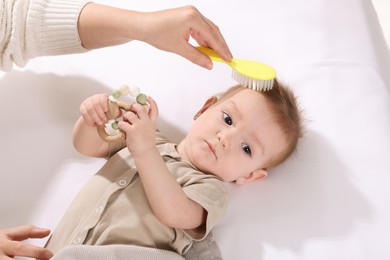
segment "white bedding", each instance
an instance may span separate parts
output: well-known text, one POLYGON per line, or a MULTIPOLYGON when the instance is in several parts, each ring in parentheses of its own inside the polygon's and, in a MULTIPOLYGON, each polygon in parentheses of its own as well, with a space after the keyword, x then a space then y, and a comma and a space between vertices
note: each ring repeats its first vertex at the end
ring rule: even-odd
MULTIPOLYGON (((390 56, 372 4, 367 0, 306 0, 178 1, 102 1, 97 2, 148 11, 190 4, 194 5, 219 26, 236 57, 255 60, 270 64, 277 69, 279 78, 295 90, 307 119, 307 132, 299 147, 298 152, 284 164, 272 170, 265 182, 239 187, 230 184, 231 202, 226 216, 214 232, 224 260, 251 259, 313 260, 330 259, 379 260, 390 259, 390 191, 387 186, 390 182, 390 56)), ((211 72, 197 67, 180 57, 159 51, 143 43, 136 42, 123 46, 99 50, 85 54, 34 59, 24 68, 0 74, 0 117, 2 121, 0 131, 0 228, 30 223, 53 228, 80 187, 102 165, 103 161, 81 157, 73 149, 71 142, 72 125, 78 116, 78 106, 86 96, 99 92, 108 92, 122 84, 139 85, 142 91, 154 97, 158 103, 160 111, 160 129, 175 140, 179 140, 191 124, 193 115, 207 97, 236 83, 230 77, 230 68, 222 64, 216 64, 211 72)), ((34 241, 41 245, 45 241, 34 241)))

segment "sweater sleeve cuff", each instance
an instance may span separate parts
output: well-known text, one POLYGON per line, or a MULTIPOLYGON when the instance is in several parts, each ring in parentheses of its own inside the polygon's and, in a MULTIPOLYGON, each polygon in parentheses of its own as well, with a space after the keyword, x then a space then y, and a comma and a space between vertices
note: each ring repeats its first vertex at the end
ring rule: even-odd
POLYGON ((90 2, 89 0, 38 0, 30 2, 29 10, 27 19, 26 36, 27 43, 31 40, 37 43, 34 49, 30 50, 29 56, 32 57, 50 55, 58 55, 84 52, 88 51, 82 46, 77 27, 79 16, 84 6, 90 2))

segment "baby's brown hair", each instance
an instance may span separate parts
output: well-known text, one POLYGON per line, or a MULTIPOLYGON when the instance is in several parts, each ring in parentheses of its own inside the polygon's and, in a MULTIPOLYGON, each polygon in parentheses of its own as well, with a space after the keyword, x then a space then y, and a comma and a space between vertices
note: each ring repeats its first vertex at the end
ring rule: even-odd
MULTIPOLYGON (((267 168, 271 168, 285 161, 296 149, 299 140, 303 135, 303 121, 302 112, 299 107, 296 97, 290 88, 284 85, 275 79, 271 90, 258 92, 266 98, 268 104, 275 116, 278 124, 286 137, 287 143, 286 147, 276 158, 272 158, 267 164, 267 168)), ((230 88, 219 97, 220 101, 234 94, 244 88, 242 85, 237 85, 230 88)))

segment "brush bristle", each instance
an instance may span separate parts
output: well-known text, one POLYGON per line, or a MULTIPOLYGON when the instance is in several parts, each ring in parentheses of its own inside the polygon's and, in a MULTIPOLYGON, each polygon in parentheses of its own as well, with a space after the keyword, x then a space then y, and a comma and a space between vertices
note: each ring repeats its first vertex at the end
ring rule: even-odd
POLYGON ((233 68, 232 73, 232 78, 240 84, 245 87, 252 89, 256 91, 266 91, 272 89, 273 85, 274 79, 266 80, 254 79, 241 74, 235 70, 233 68))

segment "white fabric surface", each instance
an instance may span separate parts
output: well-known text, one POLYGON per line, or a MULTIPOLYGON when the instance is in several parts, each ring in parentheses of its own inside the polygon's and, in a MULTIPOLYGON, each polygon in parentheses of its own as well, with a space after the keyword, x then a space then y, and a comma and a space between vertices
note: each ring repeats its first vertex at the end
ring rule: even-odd
POLYGON ((131 245, 116 245, 96 246, 78 245, 73 246, 69 246, 65 248, 55 255, 52 260, 89 260, 93 259, 110 260, 122 260, 126 259, 137 260, 184 260, 184 258, 178 254, 170 251, 152 248, 142 247, 131 245))
MULTIPOLYGON (((264 182, 241 187, 231 186, 231 203, 225 218, 215 230, 214 234, 225 260, 248 259, 320 260, 324 259, 384 260, 390 258, 390 221, 390 192, 387 188, 390 178, 390 56, 374 10, 369 0, 306 0, 180 1, 102 1, 98 2, 147 11, 192 4, 219 25, 236 57, 257 60, 272 65, 277 69, 279 78, 295 89, 307 119, 307 132, 296 154, 280 167, 275 168, 264 182)), ((80 187, 101 165, 103 161, 81 157, 72 149, 71 138, 72 125, 78 116, 78 106, 86 96, 99 92, 107 92, 123 84, 138 84, 143 92, 153 96, 158 103, 160 111, 160 129, 175 140, 179 140, 191 124, 193 115, 207 97, 235 83, 230 78, 230 68, 222 64, 215 64, 212 72, 197 67, 180 57, 159 51, 143 43, 135 42, 124 46, 99 50, 84 54, 34 59, 24 68, 0 74, 0 117, 2 121, 0 132, 0 217, 1 228, 28 223, 53 228, 80 187)), ((33 241, 41 245, 45 241, 33 241)))

